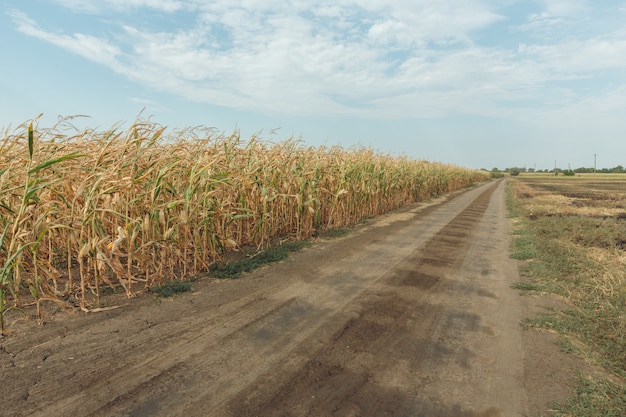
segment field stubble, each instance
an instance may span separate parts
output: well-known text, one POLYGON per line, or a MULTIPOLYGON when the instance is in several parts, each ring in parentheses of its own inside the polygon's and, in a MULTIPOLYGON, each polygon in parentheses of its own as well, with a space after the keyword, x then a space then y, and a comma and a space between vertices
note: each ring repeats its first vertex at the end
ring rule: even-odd
POLYGON ((527 280, 518 284, 519 289, 535 293, 556 294, 566 305, 541 314, 526 323, 528 327, 546 329, 559 335, 562 350, 576 354, 600 370, 595 375, 581 375, 578 393, 566 404, 556 404, 553 409, 556 416, 584 415, 589 416, 622 416, 626 411, 626 306, 626 177, 613 176, 558 177, 520 177, 511 184, 511 207, 517 238, 514 244, 514 257, 528 261, 524 269, 527 280))

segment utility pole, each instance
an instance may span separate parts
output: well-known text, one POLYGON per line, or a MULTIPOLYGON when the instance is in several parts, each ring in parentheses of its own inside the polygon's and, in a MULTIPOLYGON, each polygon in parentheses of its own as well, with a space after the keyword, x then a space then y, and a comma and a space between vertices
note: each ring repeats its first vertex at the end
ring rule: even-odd
POLYGON ((597 164, 596 166, 597 158, 597 154, 594 154, 594 174, 598 173, 597 172, 597 164))

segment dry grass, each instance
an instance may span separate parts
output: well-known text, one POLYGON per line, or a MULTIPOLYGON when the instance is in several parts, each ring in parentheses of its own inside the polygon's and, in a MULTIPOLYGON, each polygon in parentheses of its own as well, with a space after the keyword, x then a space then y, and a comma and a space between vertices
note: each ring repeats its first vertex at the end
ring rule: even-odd
POLYGON ((626 177, 619 174, 609 174, 612 176, 557 177, 519 176, 520 182, 516 184, 516 192, 518 197, 527 199, 525 205, 529 211, 538 217, 552 213, 590 217, 615 217, 626 214, 626 177))
POLYGON ((4 133, 0 143, 0 233, 4 232, 0 239, 0 304, 0 312, 24 306, 24 297, 39 307, 44 300, 63 305, 74 304, 86 310, 98 303, 102 287, 123 286, 128 296, 172 277, 183 278, 206 270, 227 250, 249 245, 261 247, 276 239, 306 239, 317 231, 336 228, 487 179, 487 173, 448 165, 378 154, 369 149, 311 148, 295 140, 269 144, 254 137, 244 142, 236 132, 227 136, 203 127, 173 132, 147 120, 138 120, 125 131, 115 128, 109 131, 74 131, 69 134, 59 126, 47 129, 24 125, 4 133))
POLYGON ((577 397, 565 405, 557 407, 560 411, 554 415, 585 415, 592 416, 623 415, 626 390, 626 259, 626 183, 623 176, 616 175, 611 177, 597 177, 589 176, 578 178, 519 177, 513 181, 511 188, 511 204, 518 237, 514 245, 516 258, 529 260, 526 270, 529 282, 521 283, 520 288, 553 294, 565 300, 571 308, 530 319, 528 324, 559 332, 563 349, 577 354, 602 370, 607 377, 598 379, 594 376, 583 384, 577 397), (616 397, 601 398, 609 392, 616 397))

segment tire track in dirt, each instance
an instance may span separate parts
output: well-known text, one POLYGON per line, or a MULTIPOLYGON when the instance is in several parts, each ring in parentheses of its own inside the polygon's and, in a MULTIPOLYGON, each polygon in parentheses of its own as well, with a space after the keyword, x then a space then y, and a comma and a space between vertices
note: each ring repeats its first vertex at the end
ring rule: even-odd
MULTIPOLYGON (((442 307, 419 302, 424 296, 419 292, 428 291, 445 279, 446 271, 462 262, 469 246, 466 240, 477 226, 490 201, 494 187, 490 187, 410 257, 401 262, 373 288, 354 301, 360 305, 358 315, 347 322, 330 340, 327 344, 310 359, 282 385, 276 387, 267 380, 262 380, 234 400, 231 405, 230 414, 236 416, 288 415, 341 416, 349 415, 368 416, 413 416, 418 415, 458 417, 471 416, 497 416, 501 414, 493 407, 481 413, 462 411, 458 405, 438 410, 435 405, 420 402, 417 398, 402 392, 393 382, 419 363, 453 355, 461 365, 467 367, 472 358, 469 351, 453 352, 444 344, 430 338, 443 326, 450 327, 452 322, 443 323, 442 307), (416 290, 407 291, 407 286, 416 290)), ((477 318, 454 311, 450 320, 467 322, 468 329, 475 330, 479 327, 477 318)))

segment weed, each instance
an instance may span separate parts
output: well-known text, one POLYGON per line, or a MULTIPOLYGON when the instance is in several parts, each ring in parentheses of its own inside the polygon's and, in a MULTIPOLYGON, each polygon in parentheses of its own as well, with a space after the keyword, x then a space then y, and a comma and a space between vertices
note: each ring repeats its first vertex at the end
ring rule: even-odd
POLYGON ((513 251, 511 255, 512 258, 520 260, 529 260, 535 258, 537 254, 537 248, 535 244, 535 240, 531 237, 526 235, 518 235, 518 237, 513 241, 512 246, 513 251))
POLYGON ((150 287, 150 291, 160 297, 165 298, 172 296, 176 294, 187 292, 192 289, 192 283, 188 281, 167 281, 163 284, 150 287))
POLYGON ((591 417, 623 417, 626 409, 626 384, 620 384, 606 379, 588 375, 588 376, 578 375, 579 386, 575 397, 571 398, 565 403, 558 403, 552 404, 553 416, 558 417, 580 416, 591 417))
POLYGON ((335 229, 329 229, 321 233, 320 236, 327 239, 332 239, 341 237, 345 236, 349 233, 349 229, 345 228, 337 228, 335 229))
POLYGON ((512 288, 527 292, 536 291, 538 292, 542 290, 542 286, 536 283, 526 282, 519 281, 512 285, 512 288))
POLYGON ((272 246, 266 250, 257 253, 249 257, 229 262, 218 262, 212 265, 209 269, 211 275, 218 278, 235 278, 246 272, 249 272, 263 265, 279 261, 285 259, 292 252, 298 251, 312 244, 307 241, 293 241, 291 242, 286 242, 280 245, 272 246))

